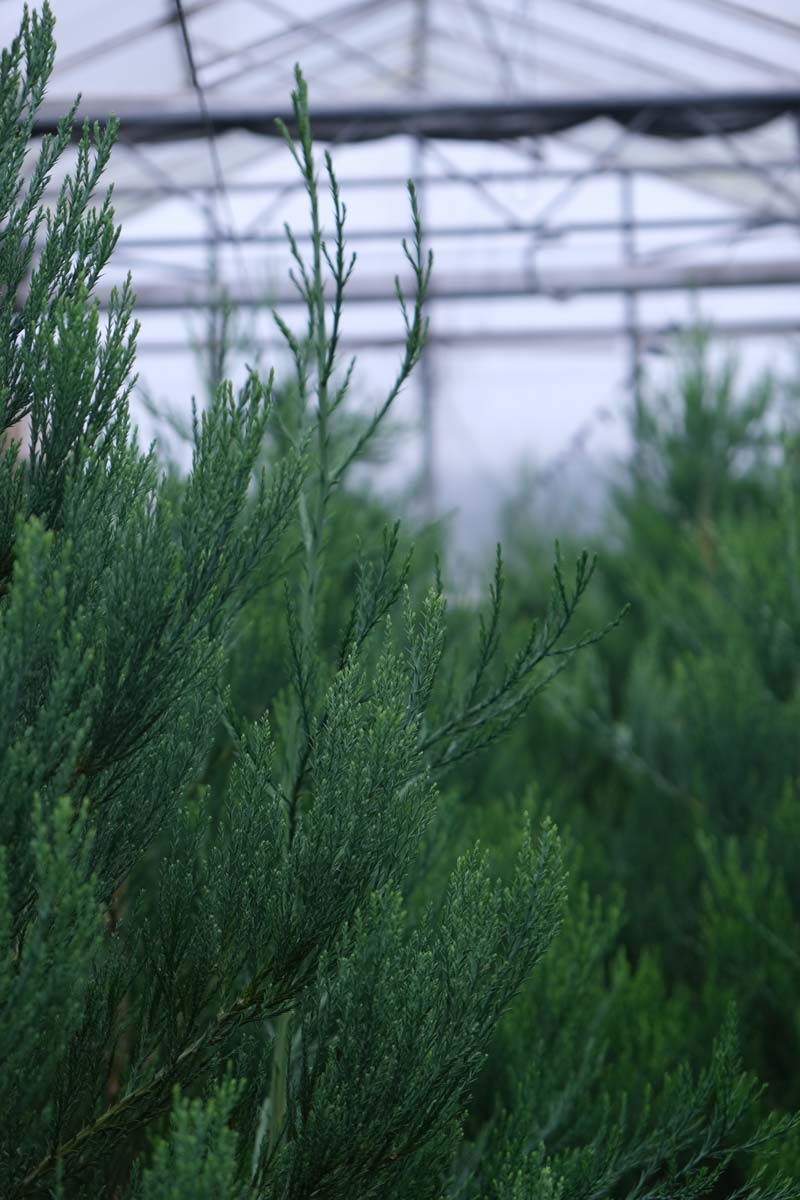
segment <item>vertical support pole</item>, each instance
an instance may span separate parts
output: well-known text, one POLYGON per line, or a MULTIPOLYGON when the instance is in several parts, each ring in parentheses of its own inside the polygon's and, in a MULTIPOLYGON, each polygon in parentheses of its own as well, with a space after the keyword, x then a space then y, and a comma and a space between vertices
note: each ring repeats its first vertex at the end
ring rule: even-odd
POLYGON ((217 209, 219 195, 215 192, 209 208, 207 219, 209 253, 208 262, 208 293, 210 305, 207 316, 207 347, 206 351, 207 373, 207 385, 209 392, 209 400, 214 394, 224 378, 225 350, 225 320, 221 282, 220 254, 221 250, 219 215, 217 209))
MULTIPOLYGON (((436 477, 434 390, 434 372, 430 344, 424 349, 417 368, 417 376, 420 388, 420 422, 422 449, 420 490, 424 515, 431 520, 434 514, 436 503, 436 477)), ((424 91, 427 74, 427 42, 429 31, 429 19, 428 0, 416 0, 416 13, 413 48, 412 81, 414 90, 419 93, 424 91)), ((424 229, 426 213, 425 156, 426 145, 424 136, 416 134, 414 138, 412 157, 412 176, 416 182, 419 210, 424 229)))
MULTIPOLYGON (((626 287, 624 295, 625 326, 628 344, 628 388, 633 404, 637 428, 641 411, 642 399, 642 380, 641 341, 639 321, 639 294, 633 287, 626 287)), ((635 204, 632 172, 628 169, 619 171, 622 244, 623 256, 626 266, 632 266, 636 263, 637 253, 635 230, 635 204)))

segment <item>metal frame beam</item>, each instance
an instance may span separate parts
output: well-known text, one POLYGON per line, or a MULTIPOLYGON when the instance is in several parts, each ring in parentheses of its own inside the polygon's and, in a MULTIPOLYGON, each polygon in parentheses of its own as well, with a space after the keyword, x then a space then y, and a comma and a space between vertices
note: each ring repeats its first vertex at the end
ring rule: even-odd
MULTIPOLYGON (((430 334, 431 343, 441 348, 465 345, 492 345, 553 348, 562 345, 591 349, 617 342, 624 343, 628 331, 617 325, 538 327, 534 329, 495 329, 480 328, 430 334)), ((800 333, 800 318, 776 318, 756 320, 725 320, 706 327, 704 332, 712 338, 783 338, 800 333)), ((638 327, 644 353, 661 350, 665 342, 688 335, 696 330, 696 326, 685 322, 670 322, 661 324, 648 324, 638 327)), ((340 344, 343 350, 396 350, 402 348, 404 341, 399 335, 372 335, 363 337, 343 337, 340 344)), ((188 339, 142 339, 137 346, 142 353, 192 353, 197 346, 188 339)), ((253 344, 245 339, 239 345, 240 349, 251 349, 253 344)))
MULTIPOLYGON (((429 301, 523 297, 565 300, 582 295, 623 294, 627 292, 657 292, 800 285, 800 258, 773 261, 741 262, 726 260, 689 264, 660 264, 636 263, 624 266, 586 270, 549 270, 527 275, 523 272, 463 273, 448 278, 440 272, 429 290, 429 301)), ((137 303, 140 310, 170 310, 214 307, 222 301, 205 286, 194 288, 165 282, 137 286, 137 303)), ((295 289, 286 281, 260 294, 240 284, 226 289, 226 302, 242 308, 263 307, 273 303, 288 308, 301 304, 295 289)), ((397 303, 396 294, 386 281, 354 278, 347 289, 350 305, 362 303, 397 303)), ((107 303, 107 295, 99 288, 98 300, 107 303)))
MULTIPOLYGON (((729 134, 750 129, 787 114, 800 116, 800 88, 781 90, 723 92, 708 94, 611 96, 552 99, 525 97, 495 101, 417 100, 366 105, 317 106, 312 122, 317 140, 349 143, 404 134, 459 140, 492 141, 553 134, 603 116, 625 127, 638 123, 645 111, 649 115, 647 135, 682 140, 709 136, 709 129, 698 129, 697 114, 704 114, 714 121, 715 132, 729 134)), ((116 111, 129 142, 189 140, 239 129, 266 137, 280 137, 274 118, 280 117, 293 132, 293 113, 264 106, 212 103, 204 120, 193 104, 171 109, 162 105, 116 104, 93 100, 91 109, 82 110, 73 124, 73 138, 79 141, 84 119, 106 121, 110 111, 116 111)), ((34 137, 55 132, 64 110, 63 101, 49 100, 42 105, 33 126, 34 137)))
MULTIPOLYGON (((425 228, 428 243, 451 238, 491 238, 546 233, 548 242, 576 234, 619 233, 631 229, 631 221, 622 219, 567 221, 555 225, 525 222, 516 227, 474 224, 425 228)), ((793 219, 781 213, 765 213, 742 222, 738 216, 715 216, 647 218, 636 218, 633 227, 637 232, 652 233, 676 230, 719 230, 732 229, 738 234, 796 223, 793 219)), ((175 250, 207 248, 214 239, 222 244, 273 245, 286 246, 286 233, 277 231, 270 233, 221 234, 217 239, 210 235, 128 236, 123 233, 118 243, 119 249, 148 249, 175 250)), ((356 230, 348 232, 348 242, 387 242, 398 244, 410 235, 410 229, 399 227, 356 230)), ((298 232, 293 236, 300 245, 311 240, 310 233, 298 232)), ((624 169, 616 168, 619 174, 631 174, 624 169)))
MULTIPOLYGON (((526 169, 503 169, 470 172, 470 179, 488 183, 508 183, 556 181, 567 181, 579 174, 583 177, 613 175, 619 171, 620 165, 602 161, 588 168, 563 168, 533 165, 526 169)), ((741 174, 743 168, 732 161, 706 159, 687 162, 625 166, 640 175, 677 179, 698 174, 741 174)), ((226 181, 226 191, 230 194, 261 194, 299 192, 304 188, 303 180, 226 181)), ((392 190, 406 187, 407 177, 403 175, 387 174, 378 176, 344 177, 339 179, 341 190, 350 192, 360 189, 383 189, 392 190)), ((417 181, 426 185, 447 186, 464 185, 464 172, 450 169, 440 172, 427 173, 417 181)), ((178 194, 212 191, 218 187, 215 180, 196 180, 176 182, 171 190, 178 194)), ((800 159, 771 158, 758 160, 760 166, 774 170, 800 171, 800 159)), ((113 187, 116 196, 148 196, 154 191, 152 186, 121 183, 113 187)), ((59 189, 52 187, 45 191, 45 198, 56 197, 59 189)))

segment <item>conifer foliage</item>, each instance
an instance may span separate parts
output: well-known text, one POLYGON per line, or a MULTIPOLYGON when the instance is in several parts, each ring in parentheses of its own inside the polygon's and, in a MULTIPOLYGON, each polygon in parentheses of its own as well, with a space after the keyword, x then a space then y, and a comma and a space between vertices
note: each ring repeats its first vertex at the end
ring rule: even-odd
POLYGON ((424 1195, 449 1160, 466 1092, 498 1014, 557 930, 564 879, 553 829, 525 841, 515 888, 501 891, 478 858, 461 863, 440 906, 409 930, 397 890, 436 804, 432 768, 495 736, 527 695, 568 623, 589 569, 583 559, 572 593, 559 581, 551 622, 536 633, 503 679, 481 680, 493 648, 484 636, 473 689, 460 701, 433 703, 445 640, 445 604, 439 587, 391 628, 385 623, 402 597, 407 566, 395 563, 397 537, 389 533, 375 561, 365 559, 336 662, 325 662, 316 643, 324 585, 326 520, 334 497, 418 360, 424 341, 423 301, 429 280, 413 193, 414 241, 405 248, 415 287, 410 303, 398 292, 407 338, 399 374, 374 418, 342 453, 331 435, 353 372, 339 373, 336 353, 343 294, 352 265, 344 251, 345 208, 327 160, 335 230, 332 250, 324 242, 303 79, 294 97, 298 142, 285 135, 307 185, 314 251, 307 265, 289 233, 309 325, 301 339, 278 317, 296 366, 298 404, 294 422, 271 408, 271 384, 251 373, 238 396, 225 384, 195 422, 192 473, 178 491, 161 480, 154 455, 138 450, 127 412, 136 333, 130 284, 114 294, 106 321, 90 294, 118 238, 109 198, 94 195, 114 141, 115 125, 84 131, 75 164, 51 213, 41 203, 52 169, 69 143, 73 113, 44 141, 27 179, 21 169, 54 56, 52 12, 24 17, 20 36, 2 58, 0 425, 31 421, 28 454, 9 438, 0 463, 0 653, 4 691, 0 735, 2 805, 2 1097, 0 1190, 4 1196, 65 1195, 424 1195), (224 705, 218 674, 233 616, 269 570, 286 573, 287 646, 293 676, 272 736, 266 723, 244 730, 224 809, 214 821, 196 780, 224 705), (279 461, 255 470, 272 419, 281 421, 286 449, 279 461), (323 294, 325 271, 333 281, 332 313, 323 294))
MULTIPOLYGON (((0 431, 30 419, 27 453, 9 438, 0 452, 0 950, 0 1193, 3 1197, 122 1198, 431 1198, 479 1193, 503 1198, 623 1195, 696 1196, 708 1189, 732 1156, 753 1089, 728 1060, 729 1036, 697 1090, 680 1074, 630 1128, 587 1078, 586 1148, 552 1152, 535 1130, 540 1097, 497 1131, 482 1166, 457 1167, 464 1106, 499 1017, 551 943, 564 915, 565 873, 553 826, 523 833, 510 883, 500 886, 479 850, 465 853, 431 901, 406 911, 410 874, 437 809, 437 776, 498 739, 552 674, 598 634, 565 640, 593 565, 582 555, 570 585, 557 561, 548 611, 504 666, 500 653, 501 565, 470 661, 449 666, 445 596, 437 578, 419 606, 411 602, 396 529, 364 553, 336 652, 322 642, 330 517, 351 466, 362 456, 422 353, 429 278, 413 187, 410 191, 414 236, 404 248, 412 292, 396 287, 407 340, 397 375, 371 420, 348 439, 345 414, 353 364, 341 371, 337 353, 344 294, 354 263, 344 248, 346 214, 329 157, 327 202, 317 185, 304 80, 298 70, 293 133, 283 132, 306 186, 312 237, 308 260, 287 229, 308 326, 301 336, 276 316, 296 369, 291 404, 276 403, 271 382, 251 371, 239 393, 223 384, 194 423, 192 472, 176 487, 137 446, 128 411, 136 333, 130 283, 116 293, 103 320, 91 293, 118 238, 109 197, 95 198, 116 128, 86 129, 54 210, 43 208, 44 188, 71 135, 71 112, 22 174, 33 122, 54 61, 53 15, 28 13, 0 68, 0 431), (269 718, 249 726, 230 712, 219 676, 236 618, 257 587, 282 576, 288 685, 270 704, 269 718), (198 782, 215 730, 224 719, 236 728, 236 760, 220 807, 198 782), (263 467, 263 446, 269 438, 283 450, 263 467), (330 203, 332 242, 323 239, 323 203, 330 203)), ((548 977, 570 1022, 568 961, 548 977)), ((789 1196, 779 1182, 741 1195, 789 1196)), ((566 1073, 576 1068, 567 1034, 561 1048, 566 1073)), ((780 1131, 774 1123, 749 1137, 760 1145, 780 1131)), ((573 1101, 581 1089, 567 1076, 559 1085, 573 1101)))

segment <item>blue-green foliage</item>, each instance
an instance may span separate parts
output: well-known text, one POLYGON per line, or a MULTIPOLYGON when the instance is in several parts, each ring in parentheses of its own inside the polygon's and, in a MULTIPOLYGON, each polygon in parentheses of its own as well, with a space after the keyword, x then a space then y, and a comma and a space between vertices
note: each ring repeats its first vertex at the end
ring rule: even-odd
POLYGON ((40 15, 25 15, 20 36, 1 60, 2 180, 0 427, 28 420, 25 449, 9 439, 0 455, 0 651, 5 686, 0 735, 2 870, 3 1117, 0 1133, 0 1189, 5 1196, 308 1194, 309 1188, 340 1194, 438 1194, 448 1168, 469 1088, 498 1015, 558 929, 562 887, 557 837, 547 829, 538 848, 526 841, 513 888, 494 888, 478 860, 464 859, 438 908, 411 929, 398 892, 436 808, 433 770, 448 754, 470 752, 505 725, 568 624, 585 577, 553 598, 557 627, 526 648, 502 685, 453 704, 436 688, 445 640, 445 605, 438 585, 390 625, 409 575, 395 531, 361 557, 350 615, 335 618, 342 632, 334 654, 324 644, 329 519, 349 467, 364 452, 422 351, 426 325, 422 311, 429 275, 412 188, 413 242, 404 249, 416 283, 412 302, 399 298, 408 340, 398 374, 376 416, 363 428, 337 427, 353 368, 337 374, 338 323, 350 265, 344 253, 344 212, 329 159, 336 246, 324 245, 304 81, 298 71, 294 103, 298 148, 286 137, 308 188, 314 260, 305 265, 289 233, 310 324, 302 341, 278 318, 296 363, 294 420, 272 405, 272 385, 251 372, 239 394, 222 383, 193 425, 193 470, 181 486, 162 477, 153 454, 141 454, 129 427, 128 405, 135 338, 130 284, 114 295, 105 324, 90 294, 117 240, 109 197, 94 207, 93 194, 111 150, 116 128, 86 130, 53 212, 41 207, 49 173, 70 140, 71 114, 44 144, 26 186, 21 163, 53 60, 53 16, 46 4, 40 15), (265 719, 250 727, 231 714, 219 677, 236 616, 258 588, 279 574, 285 580, 283 642, 289 665, 282 694, 273 696, 274 737, 265 719), (197 782, 215 731, 226 716, 237 722, 235 763, 220 804, 197 782), (335 295, 331 327, 322 291, 324 269, 332 273, 335 295), (268 441, 283 449, 261 466, 268 441))
POLYGON ((136 1200, 176 1200, 190 1195, 197 1200, 216 1200, 220 1197, 242 1200, 248 1192, 245 1185, 238 1181, 237 1134, 229 1127, 241 1089, 234 1081, 226 1078, 206 1101, 185 1099, 176 1090, 167 1137, 158 1138, 153 1148, 152 1163, 143 1172, 140 1185, 134 1192, 136 1200))
MULTIPOLYGON (((297 70, 293 128, 283 133, 306 186, 312 235, 308 261, 287 230, 308 325, 302 337, 276 316, 294 364, 293 387, 280 396, 252 370, 238 393, 221 382, 193 424, 193 467, 185 482, 163 477, 153 453, 139 451, 127 414, 135 343, 130 284, 114 295, 105 324, 90 294, 117 241, 109 198, 93 200, 116 130, 86 130, 53 212, 41 207, 48 175, 69 142, 71 115, 44 144, 25 185, 21 166, 53 60, 53 16, 28 14, 0 69, 0 431, 28 419, 25 451, 10 439, 0 448, 0 777, 4 789, 0 820, 0 1193, 5 1197, 266 1200, 471 1197, 695 1197, 733 1181, 727 1195, 778 1200, 793 1194, 768 1159, 795 1118, 759 1117, 759 1088, 741 1069, 727 1016, 711 1056, 692 1069, 682 1061, 697 1039, 686 997, 671 994, 653 955, 631 964, 618 947, 619 903, 598 904, 576 880, 568 897, 561 843, 550 820, 535 834, 509 802, 498 877, 458 807, 492 771, 479 756, 522 722, 547 682, 617 622, 599 619, 600 633, 571 634, 594 564, 580 553, 571 582, 558 559, 537 616, 509 641, 499 554, 486 614, 448 613, 441 577, 416 578, 398 530, 389 523, 380 544, 357 548, 340 506, 350 467, 366 453, 424 348, 430 263, 411 186, 412 237, 403 245, 414 294, 398 293, 406 340, 398 372, 372 418, 358 425, 346 415, 353 364, 340 371, 336 347, 352 260, 345 251, 345 212, 330 158, 325 158, 334 236, 326 243, 304 78, 297 70), (267 607, 248 633, 269 642, 257 721, 250 721, 222 684, 233 641, 261 602, 267 607), (201 778, 220 728, 228 730, 228 760, 213 789, 201 778), (469 1112, 490 1047, 498 1104, 469 1112), (339 538, 351 573, 336 572, 339 538)), ((723 944, 719 914, 748 871, 782 921, 787 904, 756 853, 710 840, 697 847, 697 864, 708 860, 705 926, 723 944)), ((491 830, 501 788, 485 784, 485 826, 491 830)))
MULTIPOLYGON (((579 873, 598 895, 625 890, 620 934, 636 976, 644 969, 652 981, 618 1028, 608 1026, 617 979, 610 949, 606 959, 607 982, 587 1002, 589 1012, 606 1016, 588 1027, 609 1039, 601 1057, 603 1085, 614 1079, 638 1113, 637 1088, 648 1076, 654 1085, 685 1053, 698 1073, 734 1002, 743 1064, 768 1084, 753 1109, 779 1115, 797 1108, 799 904, 797 856, 797 675, 796 426, 790 409, 781 414, 782 388, 774 379, 743 388, 730 362, 715 368, 709 343, 700 336, 682 350, 672 388, 649 399, 633 424, 635 447, 627 473, 618 483, 615 525, 588 603, 632 601, 629 620, 540 700, 492 760, 492 776, 479 770, 459 783, 454 829, 478 829, 491 841, 507 844, 507 800, 487 808, 480 800, 493 776, 504 796, 536 779, 539 792, 582 847, 579 873)), ((520 527, 510 530, 511 609, 526 610, 522 569, 539 561, 539 547, 520 527)), ((553 954, 537 974, 511 1025, 520 1038, 537 1006, 537 990, 562 960, 553 954)), ((781 1139, 780 1159, 787 1178, 797 1179, 800 1160, 796 1129, 781 1139)), ((712 1194, 726 1196, 745 1184, 741 1160, 730 1163, 712 1194)), ((496 1086, 512 1053, 501 1042, 495 1068, 483 1087, 496 1086)), ((584 927, 598 952, 604 941, 588 922, 584 927)), ((560 1038, 551 1034, 545 1038, 558 1064, 560 1038)), ((475 1119, 486 1120, 488 1101, 484 1093, 475 1119)), ((538 1093, 548 1097, 552 1083, 543 1080, 538 1093)))

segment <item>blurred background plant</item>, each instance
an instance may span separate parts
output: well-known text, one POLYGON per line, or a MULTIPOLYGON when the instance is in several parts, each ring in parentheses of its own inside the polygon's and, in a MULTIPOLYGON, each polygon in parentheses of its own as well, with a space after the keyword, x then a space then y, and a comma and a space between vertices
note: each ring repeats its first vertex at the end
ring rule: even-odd
MULTIPOLYGON (((798 434, 791 380, 768 377, 741 384, 734 355, 715 359, 705 330, 675 345, 672 375, 629 413, 633 452, 618 466, 609 521, 598 540, 599 566, 582 608, 588 626, 630 601, 631 612, 618 630, 586 653, 541 695, 490 756, 450 767, 443 783, 444 803, 428 844, 425 873, 411 890, 411 907, 436 893, 458 858, 478 837, 511 871, 522 811, 549 811, 570 834, 571 896, 561 955, 548 958, 504 1022, 474 1097, 468 1127, 477 1147, 508 1136, 508 1122, 528 1122, 529 1141, 566 1157, 611 1131, 595 1121, 606 1094, 627 1094, 631 1112, 641 1112, 642 1097, 686 1057, 700 1070, 734 1003, 739 1016, 744 1064, 769 1085, 757 1107, 790 1112, 800 1104, 796 1065, 800 1058, 800 870, 798 866, 798 642, 800 627, 797 530, 798 434), (536 1096, 547 1097, 548 1111, 536 1111, 536 1096)), ((512 643, 542 610, 552 551, 538 524, 535 497, 522 489, 505 508, 503 601, 507 636, 512 643)), ((252 717, 265 710, 281 665, 275 621, 279 597, 265 592, 250 604, 228 667, 233 707, 252 717)), ((355 586, 357 540, 371 541, 390 518, 391 502, 367 487, 350 486, 331 531, 330 612, 341 613, 355 586)), ((418 594, 434 560, 448 557, 447 521, 413 530, 417 548, 408 584, 418 594)), ((456 640, 474 612, 475 580, 468 577, 449 599, 456 640)), ((611 1196, 642 1163, 624 1154, 607 1168, 606 1190, 586 1193, 611 1196)), ((781 1163, 791 1178, 800 1170, 800 1140, 794 1133, 782 1140, 781 1163)), ((220 782, 233 742, 222 731, 209 771, 220 782)), ((743 1179, 730 1167, 716 1194, 730 1195, 743 1179)), ((487 1184, 465 1167, 464 1195, 487 1184)), ((338 632, 334 620, 325 635, 333 646, 338 632)))

